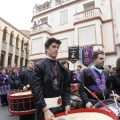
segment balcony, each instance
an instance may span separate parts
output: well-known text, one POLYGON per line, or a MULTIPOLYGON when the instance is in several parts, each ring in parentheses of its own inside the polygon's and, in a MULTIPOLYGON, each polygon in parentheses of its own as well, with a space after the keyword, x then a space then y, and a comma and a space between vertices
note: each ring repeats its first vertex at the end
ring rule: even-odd
POLYGON ((51 26, 46 23, 44 23, 35 27, 32 27, 31 35, 32 34, 33 34, 41 32, 46 32, 51 33, 51 26))
POLYGON ((2 43, 2 50, 5 51, 6 51, 6 49, 7 43, 3 42, 2 43))
POLYGON ((24 51, 21 51, 21 57, 24 58, 24 51))
POLYGON ((75 23, 80 22, 86 21, 92 19, 97 18, 101 18, 101 14, 102 14, 100 9, 99 8, 96 8, 92 9, 85 11, 75 14, 75 23))
POLYGON ((38 6, 36 6, 36 13, 43 11, 51 7, 50 1, 49 3, 48 1, 43 4, 38 6))
POLYGON ((13 54, 13 46, 11 44, 9 47, 9 53, 12 54, 13 54))
POLYGON ((56 0, 56 5, 59 5, 68 1, 71 1, 69 0, 56 0))
POLYGON ((15 55, 19 56, 19 48, 16 48, 15 53, 15 55))

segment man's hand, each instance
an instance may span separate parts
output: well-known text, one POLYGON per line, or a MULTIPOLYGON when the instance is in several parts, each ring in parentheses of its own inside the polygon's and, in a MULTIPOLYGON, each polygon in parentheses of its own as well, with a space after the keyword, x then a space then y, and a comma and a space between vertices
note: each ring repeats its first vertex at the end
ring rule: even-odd
POLYGON ((27 89, 27 87, 25 85, 23 88, 23 91, 26 91, 27 89))
POLYGON ((120 96, 116 94, 110 94, 110 98, 113 99, 120 100, 120 96))
POLYGON ((86 104, 86 108, 93 108, 93 106, 91 102, 89 102, 86 104))
POLYGON ((68 112, 69 110, 70 112, 70 105, 66 105, 68 106, 65 106, 65 113, 67 116, 68 112))
POLYGON ((47 120, 52 120, 53 117, 54 119, 54 114, 46 107, 45 107, 42 109, 44 113, 44 119, 47 120))

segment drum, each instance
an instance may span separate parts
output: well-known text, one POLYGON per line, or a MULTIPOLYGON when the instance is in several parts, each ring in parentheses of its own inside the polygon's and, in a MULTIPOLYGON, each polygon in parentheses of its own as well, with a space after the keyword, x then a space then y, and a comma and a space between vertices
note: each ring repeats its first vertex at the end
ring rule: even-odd
POLYGON ((83 108, 83 103, 80 97, 75 95, 71 95, 70 106, 71 106, 71 110, 76 109, 83 108))
POLYGON ((78 83, 74 83, 76 84, 71 84, 71 91, 73 92, 77 90, 78 90, 78 83))
POLYGON ((35 112, 35 107, 32 94, 31 95, 31 91, 27 91, 25 92, 9 93, 8 96, 8 109, 11 114, 16 115, 20 115, 31 114, 35 112))
MULTIPOLYGON (((114 112, 117 117, 119 117, 119 112, 117 108, 116 109, 116 105, 114 101, 114 100, 107 99, 102 101, 102 102, 106 104, 109 108, 110 109, 114 112)), ((96 108, 100 108, 106 110, 107 110, 105 106, 104 108, 103 104, 102 106, 100 102, 97 103, 93 106, 96 108)), ((118 107, 120 107, 120 104, 118 102, 118 107)))
POLYGON ((84 109, 80 109, 74 110, 69 111, 69 114, 67 115, 65 115, 65 112, 58 114, 55 115, 55 119, 53 120, 118 120, 118 119, 115 115, 115 114, 108 112, 108 111, 96 108, 86 109, 88 108, 84 109))

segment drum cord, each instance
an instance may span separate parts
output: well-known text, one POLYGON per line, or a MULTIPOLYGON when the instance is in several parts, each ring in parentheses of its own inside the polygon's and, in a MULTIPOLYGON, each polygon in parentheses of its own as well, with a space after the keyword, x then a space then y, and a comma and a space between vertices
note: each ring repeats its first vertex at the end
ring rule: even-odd
MULTIPOLYGON (((114 101, 119 114, 118 113, 118 117, 120 117, 120 110, 118 104, 118 103, 115 97, 114 96, 114 101)), ((114 91, 112 90, 113 95, 114 95, 114 91)))
POLYGON ((95 98, 101 103, 101 106, 102 104, 104 108, 105 107, 109 112, 114 114, 114 112, 110 109, 109 108, 109 107, 98 98, 96 94, 91 91, 81 82, 76 78, 74 77, 83 88, 85 89, 95 98))

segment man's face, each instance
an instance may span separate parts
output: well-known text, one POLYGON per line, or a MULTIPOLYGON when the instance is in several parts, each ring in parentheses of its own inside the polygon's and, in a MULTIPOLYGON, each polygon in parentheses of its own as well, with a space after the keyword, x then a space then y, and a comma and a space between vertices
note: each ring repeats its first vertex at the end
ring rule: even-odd
POLYGON ((29 62, 28 67, 31 69, 35 68, 34 67, 34 62, 29 62))
POLYGON ((55 43, 53 43, 49 46, 50 47, 46 49, 46 51, 47 55, 54 59, 56 59, 57 55, 58 55, 59 45, 58 44, 54 42, 55 43))
POLYGON ((100 54, 99 54, 97 59, 94 60, 94 65, 98 67, 98 68, 102 68, 104 65, 104 59, 105 61, 104 55, 100 54))
POLYGON ((80 72, 81 71, 81 67, 77 67, 77 71, 80 72))
POLYGON ((105 70, 109 72, 111 71, 111 70, 107 65, 105 69, 105 70))

